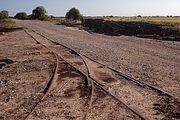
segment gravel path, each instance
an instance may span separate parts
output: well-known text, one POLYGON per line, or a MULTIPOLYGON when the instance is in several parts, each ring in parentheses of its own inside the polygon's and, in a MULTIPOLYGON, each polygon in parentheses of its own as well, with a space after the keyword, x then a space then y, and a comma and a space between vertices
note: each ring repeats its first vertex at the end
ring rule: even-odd
POLYGON ((113 67, 121 71, 126 74, 130 75, 160 88, 166 91, 175 95, 180 98, 180 56, 180 43, 176 42, 171 42, 154 40, 150 39, 145 39, 133 37, 121 36, 118 37, 114 36, 109 36, 92 33, 89 33, 85 31, 75 29, 62 26, 58 26, 47 22, 33 21, 16 21, 21 25, 27 28, 35 30, 63 44, 73 48, 82 53, 94 59, 104 63, 109 66, 113 67))

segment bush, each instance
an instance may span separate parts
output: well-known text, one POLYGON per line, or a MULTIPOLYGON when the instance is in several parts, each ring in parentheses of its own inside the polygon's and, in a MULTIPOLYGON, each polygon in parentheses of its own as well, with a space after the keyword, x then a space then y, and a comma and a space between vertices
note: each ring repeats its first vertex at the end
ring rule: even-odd
POLYGON ((5 19, 9 18, 8 11, 4 10, 0 12, 0 19, 5 19))
POLYGON ((32 14, 31 14, 27 16, 27 19, 31 19, 30 20, 34 19, 32 14))
POLYGON ((39 7, 35 7, 37 8, 32 11, 32 17, 35 19, 44 20, 48 17, 45 15, 47 13, 44 7, 42 6, 37 6, 39 7))
POLYGON ((51 15, 49 15, 48 18, 57 18, 55 16, 51 15))
POLYGON ((74 8, 71 9, 67 12, 65 18, 66 16, 66 20, 67 19, 79 20, 83 17, 82 16, 79 11, 78 9, 74 8))
POLYGON ((40 20, 48 20, 48 16, 46 15, 41 17, 37 18, 40 20))
POLYGON ((24 12, 21 12, 17 13, 14 17, 14 18, 19 19, 20 19, 24 20, 28 18, 26 13, 24 12))
POLYGON ((143 16, 139 15, 136 17, 140 18, 143 16))
POLYGON ((16 22, 10 19, 1 19, 0 22, 0 27, 1 29, 12 28, 16 28, 17 26, 16 22))

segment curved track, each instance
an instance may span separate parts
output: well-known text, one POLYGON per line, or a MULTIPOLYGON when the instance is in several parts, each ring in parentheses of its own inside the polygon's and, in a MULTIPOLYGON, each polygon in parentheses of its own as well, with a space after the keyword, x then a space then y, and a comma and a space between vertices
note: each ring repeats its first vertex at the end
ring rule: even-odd
MULTIPOLYGON (((91 87, 91 93, 89 105, 87 112, 84 119, 86 119, 87 116, 89 111, 91 108, 93 99, 94 87, 94 86, 98 86, 99 87, 106 93, 110 96, 116 101, 117 101, 132 113, 137 116, 138 116, 139 119, 145 120, 145 118, 136 111, 132 109, 127 105, 120 100, 115 96, 110 93, 106 88, 104 88, 102 84, 98 82, 99 81, 92 77, 91 78, 91 74, 90 74, 88 66, 86 62, 83 58, 81 54, 80 54, 74 50, 66 46, 60 44, 39 33, 33 30, 32 31, 37 34, 41 36, 51 42, 57 45, 61 45, 61 46, 65 47, 70 50, 77 54, 83 61, 84 65, 86 66, 87 72, 88 73, 83 73, 85 72, 81 71, 78 69, 72 64, 63 58, 62 56, 58 55, 54 52, 47 46, 43 44, 40 42, 25 30, 25 32, 29 35, 39 44, 40 44, 45 47, 52 52, 53 52, 54 56, 55 54, 57 59, 58 57, 56 56, 58 56, 71 66, 73 68, 77 70, 78 72, 79 73, 86 78, 87 83, 85 83, 85 86, 87 86, 86 84, 88 83, 88 87, 91 87)), ((49 81, 50 85, 46 85, 48 86, 48 90, 44 90, 46 91, 43 97, 35 106, 31 111, 26 118, 28 118, 32 112, 33 112, 36 107, 46 96, 48 92, 52 86, 53 80, 51 80, 49 81)), ((62 90, 65 85, 69 83, 68 82, 64 84, 62 88, 59 89, 62 90)), ((54 77, 56 73, 56 69, 53 74, 54 77)), ((58 63, 58 58, 57 60, 57 65, 58 63)))
MULTIPOLYGON (((25 118, 25 120, 28 119, 31 114, 36 108, 41 101, 45 98, 51 88, 53 83, 56 78, 57 80, 56 76, 57 78, 58 64, 58 60, 59 62, 57 54, 51 51, 48 47, 42 44, 41 45, 43 46, 49 50, 51 52, 52 52, 52 53, 54 56, 56 60, 56 65, 54 70, 53 73, 52 77, 51 77, 46 86, 43 92, 44 94, 42 98, 41 98, 39 102, 37 102, 31 111, 25 118)), ((25 31, 29 36, 35 40, 37 44, 40 44, 39 41, 37 40, 30 34, 25 30, 25 31)))

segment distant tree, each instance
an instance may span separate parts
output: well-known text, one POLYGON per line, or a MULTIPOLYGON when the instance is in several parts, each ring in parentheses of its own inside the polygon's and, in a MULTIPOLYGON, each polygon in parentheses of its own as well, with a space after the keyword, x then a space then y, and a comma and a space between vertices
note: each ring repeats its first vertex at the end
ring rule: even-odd
POLYGON ((9 16, 9 18, 13 19, 14 17, 13 16, 9 16))
POLYGON ((55 16, 51 15, 49 15, 48 18, 57 18, 55 16))
POLYGON ((31 14, 27 16, 27 19, 31 19, 29 20, 34 19, 34 16, 31 14))
POLYGON ((9 18, 8 11, 4 10, 0 12, 0 19, 5 19, 9 18))
POLYGON ((141 18, 143 16, 139 15, 137 17, 141 18))
POLYGON ((37 8, 33 10, 32 13, 34 19, 44 20, 48 17, 45 15, 47 13, 44 7, 42 6, 37 6, 39 7, 35 7, 37 8))
POLYGON ((66 20, 67 19, 79 20, 83 17, 82 16, 79 11, 79 10, 75 8, 71 8, 66 14, 65 18, 66 16, 66 20))
POLYGON ((170 16, 166 16, 169 17, 173 17, 171 14, 170 16))
POLYGON ((21 12, 17 13, 14 17, 14 18, 19 19, 20 19, 24 20, 28 18, 26 13, 24 12, 21 12))

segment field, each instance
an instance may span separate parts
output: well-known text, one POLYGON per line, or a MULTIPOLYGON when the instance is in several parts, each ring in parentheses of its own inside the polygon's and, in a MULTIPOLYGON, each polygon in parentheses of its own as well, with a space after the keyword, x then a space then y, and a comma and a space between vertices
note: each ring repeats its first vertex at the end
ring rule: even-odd
POLYGON ((124 21, 129 22, 127 21, 132 22, 146 22, 161 23, 169 23, 176 24, 180 24, 180 17, 105 17, 103 18, 107 20, 118 21, 124 21))
POLYGON ((88 19, 84 19, 83 26, 95 32, 104 34, 109 35, 122 36, 120 35, 135 36, 145 38, 151 38, 156 39, 163 40, 180 41, 180 37, 179 33, 180 29, 180 18, 178 17, 105 17, 102 19, 96 18, 88 19))
POLYGON ((153 23, 158 24, 171 25, 176 29, 180 29, 180 17, 105 17, 104 19, 108 21, 123 22, 140 22, 153 23))

